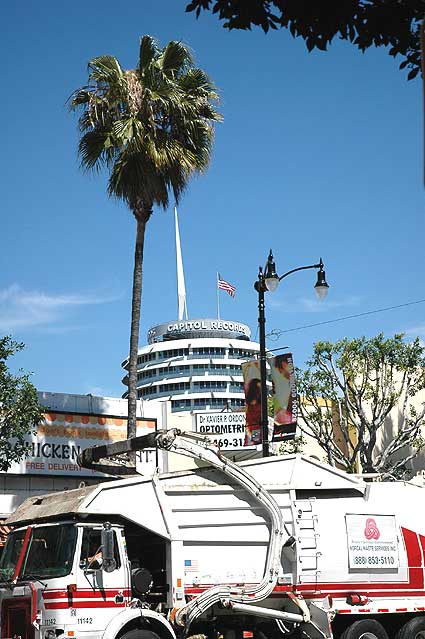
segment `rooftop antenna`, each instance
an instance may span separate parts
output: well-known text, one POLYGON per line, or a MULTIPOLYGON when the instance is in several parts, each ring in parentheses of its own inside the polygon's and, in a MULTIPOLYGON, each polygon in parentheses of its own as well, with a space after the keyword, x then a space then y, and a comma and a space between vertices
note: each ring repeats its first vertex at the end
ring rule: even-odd
POLYGON ((178 320, 188 319, 186 300, 186 293, 184 275, 179 230, 177 209, 176 205, 174 209, 175 215, 175 224, 176 246, 177 283, 178 307, 178 320))

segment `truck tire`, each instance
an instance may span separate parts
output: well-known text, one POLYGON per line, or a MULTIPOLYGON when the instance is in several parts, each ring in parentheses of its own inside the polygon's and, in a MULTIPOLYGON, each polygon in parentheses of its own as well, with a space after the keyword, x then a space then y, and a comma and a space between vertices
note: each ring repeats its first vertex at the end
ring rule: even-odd
POLYGON ((159 635, 154 632, 150 630, 144 629, 134 629, 127 632, 120 637, 120 639, 160 639, 159 635))
POLYGON ((356 621, 346 628, 342 634, 340 639, 388 639, 388 634, 382 625, 377 621, 373 619, 361 619, 356 621))
POLYGON ((425 617, 420 616, 411 619, 405 624, 402 627, 398 632, 395 639, 425 639, 425 617))

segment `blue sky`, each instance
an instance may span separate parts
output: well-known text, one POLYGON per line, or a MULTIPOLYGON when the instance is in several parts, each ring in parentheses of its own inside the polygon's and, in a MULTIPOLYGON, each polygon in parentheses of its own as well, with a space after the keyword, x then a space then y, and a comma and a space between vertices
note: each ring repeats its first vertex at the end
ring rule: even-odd
MULTIPOLYGON (((235 300, 221 292, 221 317, 248 323, 256 337, 257 303, 253 282, 272 247, 279 273, 324 259, 330 292, 324 304, 314 301, 314 271, 294 274, 266 299, 267 331, 289 329, 425 298, 423 279, 424 208, 421 86, 418 80, 410 82, 385 50, 371 50, 362 55, 347 43, 337 42, 326 52, 307 53, 304 44, 283 31, 264 34, 260 31, 227 33, 214 16, 185 14, 185 0, 133 0, 120 4, 107 0, 65 4, 47 0, 5 4, 2 23, 8 27, 1 40, 4 98, 1 103, 3 153, 0 158, 2 181, 2 208, 0 270, 0 334, 10 334, 27 345, 14 364, 34 373, 32 380, 40 390, 120 396, 123 391, 121 363, 128 351, 134 220, 123 204, 106 197, 106 175, 86 175, 78 168, 76 117, 68 112, 65 102, 73 90, 87 82, 86 65, 90 58, 107 53, 117 56, 124 67, 135 67, 140 35, 153 34, 162 45, 172 39, 182 40, 193 49, 197 63, 211 75, 219 89, 224 122, 217 126, 215 148, 209 172, 191 183, 179 206, 179 214, 189 316, 216 317, 216 271, 238 288, 235 300)), ((173 216, 171 210, 155 212, 148 226, 145 251, 141 330, 141 345, 150 326, 175 319, 177 312, 173 216)), ((267 343, 270 348, 289 346, 296 364, 302 367, 316 340, 405 331, 410 337, 425 334, 424 303, 395 310, 291 332, 267 343)))

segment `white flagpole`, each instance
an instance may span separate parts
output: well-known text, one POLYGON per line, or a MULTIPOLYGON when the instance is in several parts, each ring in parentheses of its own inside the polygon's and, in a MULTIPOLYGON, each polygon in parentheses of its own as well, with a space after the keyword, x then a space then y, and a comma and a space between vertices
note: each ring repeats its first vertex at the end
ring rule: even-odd
POLYGON ((178 219, 177 209, 175 205, 174 213, 175 211, 175 228, 176 250, 177 279, 178 315, 178 319, 181 320, 185 317, 186 321, 188 319, 186 301, 186 293, 184 275, 181 248, 178 219))
POLYGON ((219 297, 219 289, 218 285, 219 279, 219 274, 217 271, 217 279, 216 283, 217 295, 217 319, 220 319, 220 314, 219 297))

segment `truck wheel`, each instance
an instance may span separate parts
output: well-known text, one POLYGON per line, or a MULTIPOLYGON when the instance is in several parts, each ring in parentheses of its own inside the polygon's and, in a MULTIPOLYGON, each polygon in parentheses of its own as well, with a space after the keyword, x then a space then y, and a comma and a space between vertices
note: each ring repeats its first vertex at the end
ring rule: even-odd
POLYGON ((419 616, 412 619, 405 624, 401 628, 396 635, 397 639, 425 639, 425 617, 419 616))
POLYGON ((120 639, 160 639, 159 635, 152 631, 144 629, 134 629, 122 635, 120 639))
MULTIPOLYGON (((356 621, 346 628, 342 634, 340 639, 388 639, 388 634, 382 625, 377 621, 373 619, 361 619, 356 621)), ((402 639, 408 639, 406 637, 402 639)), ((425 634, 423 638, 425 639, 425 634)))

